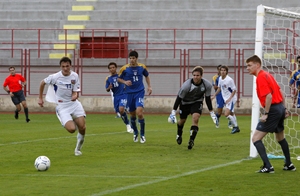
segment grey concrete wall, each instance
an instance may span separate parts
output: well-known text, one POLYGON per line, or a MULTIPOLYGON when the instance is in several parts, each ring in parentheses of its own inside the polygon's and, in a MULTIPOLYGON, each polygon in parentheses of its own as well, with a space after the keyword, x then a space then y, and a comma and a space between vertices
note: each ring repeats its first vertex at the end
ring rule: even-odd
MULTIPOLYGON (((83 105, 87 113, 88 112, 114 113, 112 102, 110 97, 97 98, 93 97, 80 97, 79 99, 83 105)), ((149 97, 146 96, 145 103, 145 113, 170 113, 172 109, 176 96, 163 98, 149 97)), ((55 104, 49 103, 47 101, 42 109, 38 104, 38 96, 31 96, 27 98, 27 103, 30 112, 55 112, 55 104)), ((234 111, 238 114, 251 114, 252 104, 252 98, 242 98, 239 102, 239 108, 237 105, 234 111)), ((15 107, 11 101, 10 97, 8 96, 0 96, 0 112, 11 112, 15 110, 15 107)), ((207 108, 205 103, 204 105, 204 112, 208 112, 207 108)), ((215 105, 215 101, 213 101, 213 105, 215 105)))
MULTIPOLYGON (((83 105, 86 112, 109 113, 114 113, 112 102, 110 97, 80 97, 79 99, 83 105)), ((158 97, 150 97, 146 96, 145 101, 145 113, 170 113, 172 109, 176 96, 172 97, 156 98, 158 97)), ((38 96, 31 96, 26 98, 28 107, 30 112, 51 112, 55 113, 55 104, 49 103, 45 101, 44 107, 42 109, 38 104, 38 96)), ((235 114, 251 114, 252 108, 252 98, 241 98, 235 107, 235 114)), ((11 101, 10 97, 8 95, 4 96, 0 96, 0 112, 13 112, 15 109, 15 107, 11 101)), ((291 98, 286 98, 286 104, 287 108, 292 112, 297 112, 296 109, 292 108, 292 102, 291 98)), ((207 107, 205 103, 204 106, 204 113, 208 113, 207 107)), ((213 100, 213 108, 215 105, 215 100, 213 100)))

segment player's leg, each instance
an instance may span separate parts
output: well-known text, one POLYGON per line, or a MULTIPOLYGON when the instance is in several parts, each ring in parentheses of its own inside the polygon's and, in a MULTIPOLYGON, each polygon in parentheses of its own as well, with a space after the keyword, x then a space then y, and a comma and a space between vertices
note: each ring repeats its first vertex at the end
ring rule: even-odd
POLYGON ((177 133, 176 140, 179 146, 182 142, 183 128, 186 121, 187 117, 190 113, 190 109, 191 105, 180 105, 179 108, 180 114, 180 118, 178 122, 177 123, 177 133))
POLYGON ((19 101, 22 105, 23 106, 26 119, 27 124, 30 120, 29 117, 29 113, 28 109, 27 104, 23 90, 22 90, 17 92, 17 96, 19 100, 19 101))
POLYGON ((138 122, 140 125, 140 141, 141 143, 145 143, 146 142, 145 131, 145 121, 143 111, 144 113, 144 91, 139 91, 141 92, 136 93, 135 98, 136 114, 138 118, 138 122))
POLYGON ((115 103, 115 108, 117 108, 116 110, 118 111, 122 120, 126 126, 128 134, 129 133, 133 133, 133 129, 132 129, 130 124, 125 110, 127 102, 127 100, 126 95, 122 95, 124 96, 118 97, 118 101, 119 102, 115 103))
MULTIPOLYGON (((268 158, 265 147, 262 141, 262 140, 265 136, 267 133, 268 132, 259 131, 261 130, 256 130, 253 135, 252 138, 252 142, 256 148, 259 155, 260 155, 262 162, 263 160, 263 165, 260 170, 256 171, 259 173, 274 173, 274 169, 271 164, 268 158)), ((258 124, 257 128, 259 126, 258 124)))
POLYGON ((78 156, 82 154, 81 151, 82 146, 84 142, 84 139, 86 131, 86 124, 85 117, 86 115, 84 110, 80 102, 78 100, 76 109, 72 113, 74 120, 75 123, 78 128, 77 139, 77 141, 75 149, 75 155, 78 156))
POLYGON ((21 107, 20 102, 18 97, 14 95, 14 96, 11 97, 11 99, 16 108, 15 111, 15 116, 14 114, 15 119, 18 119, 19 115, 20 110, 21 112, 21 107))
POLYGON ((272 106, 272 113, 274 108, 275 109, 277 110, 276 114, 278 115, 281 111, 282 115, 282 116, 280 120, 277 120, 278 124, 277 126, 277 130, 275 132, 276 139, 277 141, 280 145, 283 153, 285 157, 285 163, 283 169, 283 170, 290 171, 295 171, 296 169, 296 168, 291 161, 289 146, 289 145, 285 138, 284 131, 284 124, 285 114, 285 110, 283 105, 274 105, 276 106, 272 106))
POLYGON ((127 94, 127 106, 130 116, 130 123, 133 130, 133 140, 134 142, 138 142, 138 137, 139 133, 136 125, 136 109, 134 95, 132 92, 131 94, 127 94))
POLYGON ((74 121, 76 124, 78 128, 77 139, 76 148, 75 146, 75 151, 74 151, 76 156, 78 156, 82 154, 81 151, 82 146, 84 142, 85 135, 86 129, 85 117, 84 116, 80 116, 82 117, 75 118, 74 121))
POLYGON ((198 122, 200 117, 202 113, 202 104, 201 102, 197 102, 193 104, 192 103, 190 110, 191 115, 192 113, 192 125, 190 131, 190 137, 188 147, 188 149, 192 149, 193 148, 195 139, 197 135, 199 129, 198 126, 198 122))

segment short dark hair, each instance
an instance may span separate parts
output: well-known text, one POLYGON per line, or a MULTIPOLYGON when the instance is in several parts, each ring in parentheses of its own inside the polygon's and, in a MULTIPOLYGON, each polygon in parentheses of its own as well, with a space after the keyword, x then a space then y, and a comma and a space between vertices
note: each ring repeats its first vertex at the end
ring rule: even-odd
POLYGON ((298 62, 300 58, 300 55, 298 55, 296 59, 298 62))
POLYGON ((229 70, 228 66, 224 65, 223 64, 220 68, 221 71, 222 68, 226 70, 226 74, 228 74, 228 70, 229 70))
POLYGON ((201 77, 203 74, 203 68, 201 66, 197 66, 193 68, 192 73, 196 72, 200 72, 201 77))
POLYGON ((71 66, 72 64, 72 62, 70 58, 68 57, 62 57, 60 60, 59 64, 60 66, 62 62, 69 62, 71 66))
POLYGON ((218 71, 222 65, 223 64, 221 64, 217 66, 218 71))
POLYGON ((10 66, 12 67, 9 67, 9 72, 10 70, 10 69, 14 69, 15 71, 15 67, 14 66, 10 66))
POLYGON ((136 51, 132 51, 129 53, 129 57, 132 56, 133 56, 137 58, 138 58, 138 52, 136 51))
POLYGON ((252 56, 247 59, 246 58, 246 63, 252 62, 255 63, 259 63, 261 66, 261 59, 256 55, 254 55, 252 56))
POLYGON ((111 62, 108 64, 108 68, 109 70, 109 66, 112 65, 114 65, 117 69, 117 64, 115 62, 111 62))

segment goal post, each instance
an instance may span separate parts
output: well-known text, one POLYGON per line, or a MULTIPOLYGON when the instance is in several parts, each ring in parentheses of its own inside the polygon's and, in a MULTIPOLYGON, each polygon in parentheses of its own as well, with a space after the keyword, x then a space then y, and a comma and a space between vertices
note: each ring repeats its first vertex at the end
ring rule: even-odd
MULTIPOLYGON (((292 115, 285 120, 285 136, 289 144, 292 158, 300 155, 300 113, 298 115, 298 110, 300 111, 300 108, 293 108, 292 94, 289 85, 289 79, 291 72, 297 68, 295 60, 298 55, 300 55, 300 8, 283 8, 279 9, 261 5, 257 6, 256 24, 255 47, 255 54, 262 59, 262 65, 263 69, 271 73, 277 81, 284 92, 286 96, 286 105, 292 115)), ((258 155, 256 149, 252 143, 252 137, 260 117, 260 104, 256 92, 256 77, 253 75, 253 84, 251 124, 250 145, 250 157, 257 157, 258 155)), ((268 155, 273 155, 278 156, 282 155, 281 147, 277 142, 275 138, 275 134, 269 134, 264 138, 264 142, 268 155)))

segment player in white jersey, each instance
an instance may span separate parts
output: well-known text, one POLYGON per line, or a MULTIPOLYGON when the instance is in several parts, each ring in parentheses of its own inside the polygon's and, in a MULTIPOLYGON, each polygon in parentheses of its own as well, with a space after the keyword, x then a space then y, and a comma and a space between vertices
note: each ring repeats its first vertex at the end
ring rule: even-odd
POLYGON ((236 91, 236 86, 233 80, 229 75, 228 77, 228 67, 224 65, 223 64, 220 68, 221 77, 219 79, 218 88, 214 95, 213 94, 212 99, 215 98, 216 95, 221 92, 225 103, 225 115, 227 119, 231 121, 231 123, 233 126, 231 133, 232 134, 240 132, 235 114, 234 113, 234 106, 237 100, 236 91))
POLYGON ((77 156, 81 155, 81 148, 83 144, 86 129, 85 118, 86 115, 82 105, 77 99, 80 91, 80 81, 77 73, 71 70, 71 60, 67 57, 63 57, 60 62, 61 71, 50 75, 41 81, 39 91, 39 99, 38 103, 42 108, 44 103, 43 98, 43 93, 45 84, 53 85, 53 89, 54 93, 50 91, 48 90, 46 97, 46 100, 50 102, 54 102, 57 104, 56 108, 56 112, 57 116, 61 123, 68 132, 74 133, 78 127, 77 142, 75 150, 75 155, 77 156), (51 92, 53 97, 50 96, 51 92))

